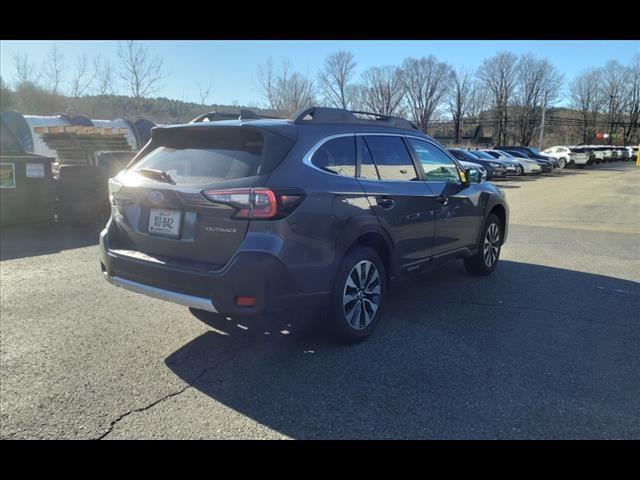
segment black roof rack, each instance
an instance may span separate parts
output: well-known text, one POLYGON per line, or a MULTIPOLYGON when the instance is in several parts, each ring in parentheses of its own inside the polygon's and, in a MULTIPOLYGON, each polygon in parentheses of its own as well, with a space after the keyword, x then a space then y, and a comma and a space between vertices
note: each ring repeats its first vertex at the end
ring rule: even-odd
POLYGON ((412 129, 419 130, 415 124, 403 118, 362 111, 323 107, 311 107, 302 109, 293 114, 293 116, 288 120, 295 124, 300 124, 308 122, 324 122, 328 123, 341 122, 352 123, 373 124, 371 123, 379 124, 383 122, 388 126, 407 129, 412 129), (359 118, 357 115, 373 117, 372 119, 367 119, 359 118))
POLYGON ((221 112, 214 111, 203 114, 195 118, 188 123, 206 122, 222 120, 246 120, 269 119, 278 119, 279 117, 260 115, 249 109, 241 109, 239 113, 221 112))

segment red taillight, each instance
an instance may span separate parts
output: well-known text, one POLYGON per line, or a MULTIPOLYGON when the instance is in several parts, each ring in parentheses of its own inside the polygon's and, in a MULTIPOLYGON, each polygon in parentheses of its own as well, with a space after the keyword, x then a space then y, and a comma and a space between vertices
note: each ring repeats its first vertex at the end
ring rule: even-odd
POLYGON ((278 209, 275 193, 269 189, 257 188, 252 191, 252 203, 251 218, 260 218, 264 219, 268 218, 272 218, 276 216, 278 209))
POLYGON ((266 219, 283 218, 294 210, 299 204, 302 199, 302 194, 282 193, 277 193, 270 189, 266 188, 254 188, 250 189, 242 189, 210 190, 202 192, 205 197, 212 202, 228 204, 238 209, 232 217, 238 219, 266 219))

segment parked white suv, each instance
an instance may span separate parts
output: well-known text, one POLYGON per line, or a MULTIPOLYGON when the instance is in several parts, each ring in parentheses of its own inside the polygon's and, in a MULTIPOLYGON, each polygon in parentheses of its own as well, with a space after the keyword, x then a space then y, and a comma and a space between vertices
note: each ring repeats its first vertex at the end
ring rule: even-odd
POLYGON ((583 166, 588 164, 589 156, 585 151, 577 147, 555 146, 547 149, 542 152, 544 154, 558 159, 559 167, 563 168, 567 165, 583 166))

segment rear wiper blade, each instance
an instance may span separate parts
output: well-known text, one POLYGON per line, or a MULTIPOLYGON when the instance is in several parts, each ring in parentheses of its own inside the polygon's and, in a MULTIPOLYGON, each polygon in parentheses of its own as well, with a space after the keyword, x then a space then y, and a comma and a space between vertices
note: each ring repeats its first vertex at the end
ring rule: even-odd
POLYGON ((175 184, 175 183, 170 175, 164 171, 160 170, 143 168, 135 171, 142 175, 152 179, 171 184, 175 184))

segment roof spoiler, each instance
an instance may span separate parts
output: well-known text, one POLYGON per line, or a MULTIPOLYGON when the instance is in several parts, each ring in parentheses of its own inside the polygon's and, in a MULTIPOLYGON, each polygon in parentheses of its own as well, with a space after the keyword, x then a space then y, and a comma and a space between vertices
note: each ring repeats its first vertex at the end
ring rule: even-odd
POLYGON ((295 124, 302 124, 311 122, 326 123, 337 123, 341 122, 352 123, 370 124, 374 123, 378 125, 382 123, 387 126, 406 129, 412 129, 419 130, 417 125, 403 118, 369 112, 325 107, 311 107, 302 109, 293 114, 289 121, 295 124), (357 116, 367 116, 372 118, 360 118, 357 116))

